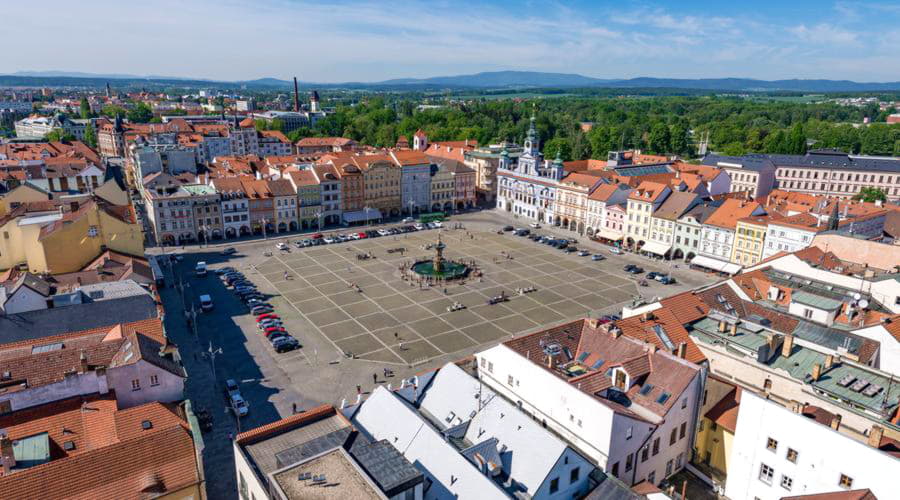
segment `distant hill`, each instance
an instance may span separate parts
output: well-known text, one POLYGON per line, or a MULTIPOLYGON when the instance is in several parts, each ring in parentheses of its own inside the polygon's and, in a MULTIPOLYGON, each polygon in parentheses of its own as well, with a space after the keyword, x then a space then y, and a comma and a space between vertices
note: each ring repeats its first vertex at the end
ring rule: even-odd
MULTIPOLYGON (((790 79, 769 81, 743 78, 711 78, 689 79, 643 77, 627 79, 600 79, 577 74, 524 71, 496 71, 462 75, 421 78, 404 78, 373 82, 318 83, 308 82, 299 82, 303 88, 341 88, 407 90, 450 89, 569 88, 638 88, 647 89, 660 88, 736 92, 763 92, 782 91, 805 92, 861 92, 900 91, 900 82, 857 82, 846 80, 808 79, 790 79)), ((216 86, 224 88, 291 88, 292 81, 270 78, 241 81, 222 81, 154 76, 142 76, 119 74, 96 74, 60 71, 23 71, 10 75, 0 75, 0 85, 47 86, 96 86, 104 84, 106 80, 115 80, 114 85, 131 85, 216 86)))

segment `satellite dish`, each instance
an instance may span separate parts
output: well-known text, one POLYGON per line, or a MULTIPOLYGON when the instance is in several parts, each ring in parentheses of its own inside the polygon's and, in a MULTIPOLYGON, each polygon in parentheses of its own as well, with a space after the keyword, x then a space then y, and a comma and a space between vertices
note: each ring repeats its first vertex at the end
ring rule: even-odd
POLYGON ((853 294, 853 298, 858 301, 861 297, 861 294, 857 292, 853 294))
POLYGON ((858 306, 863 309, 867 308, 869 304, 868 300, 864 299, 863 299, 858 302, 858 306))

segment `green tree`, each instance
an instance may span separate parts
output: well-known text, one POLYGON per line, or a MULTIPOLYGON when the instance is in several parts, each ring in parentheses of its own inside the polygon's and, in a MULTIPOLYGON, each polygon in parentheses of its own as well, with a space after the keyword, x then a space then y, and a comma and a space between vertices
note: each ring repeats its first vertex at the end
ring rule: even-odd
POLYGON ((873 187, 866 186, 862 188, 852 199, 858 201, 870 202, 874 202, 879 201, 883 202, 887 200, 887 196, 885 192, 880 189, 873 187))
POLYGON ((544 143, 543 151, 545 158, 554 159, 559 155, 564 161, 568 161, 572 159, 572 151, 569 143, 564 137, 555 137, 544 143))
POLYGON ((793 125, 787 139, 787 153, 792 154, 806 154, 806 137, 804 133, 802 123, 797 123, 793 125))
POLYGON ((52 129, 45 137, 45 140, 49 142, 66 142, 75 140, 75 137, 70 134, 65 133, 62 129, 52 129))
POLYGON ((82 97, 80 103, 80 117, 83 119, 88 119, 92 117, 92 113, 91 110, 90 105, 86 97, 82 97))
POLYGON ((106 117, 114 119, 118 114, 124 116, 127 114, 127 110, 119 106, 113 105, 105 105, 101 110, 100 114, 106 117))
POLYGON ((88 123, 85 129, 84 140, 85 143, 92 148, 97 148, 98 143, 97 142, 97 137, 92 123, 88 123))
POLYGON ((670 152, 674 154, 683 155, 691 155, 691 143, 689 135, 690 133, 687 125, 684 121, 679 120, 672 126, 671 133, 670 152))
POLYGON ((649 135, 648 144, 650 152, 657 154, 666 154, 671 152, 671 134, 668 126, 662 122, 657 122, 652 125, 649 135))
POLYGON ((131 110, 127 111, 126 116, 129 121, 133 123, 148 123, 153 117, 152 109, 145 103, 139 101, 131 110))

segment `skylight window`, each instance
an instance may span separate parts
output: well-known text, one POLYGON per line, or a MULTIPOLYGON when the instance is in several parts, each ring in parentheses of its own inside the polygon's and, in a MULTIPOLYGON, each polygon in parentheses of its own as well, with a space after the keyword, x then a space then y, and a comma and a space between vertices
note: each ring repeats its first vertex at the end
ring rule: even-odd
POLYGON ((667 392, 664 392, 657 398, 656 402, 660 404, 665 404, 671 396, 671 394, 667 392))
POLYGON ((639 393, 642 395, 646 395, 651 392, 654 387, 652 384, 646 384, 640 389, 639 393))

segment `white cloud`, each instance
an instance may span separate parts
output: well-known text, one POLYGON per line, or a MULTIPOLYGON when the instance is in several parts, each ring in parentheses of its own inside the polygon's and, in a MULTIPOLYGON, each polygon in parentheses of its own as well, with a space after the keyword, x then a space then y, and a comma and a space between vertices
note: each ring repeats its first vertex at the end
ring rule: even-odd
POLYGON ((810 27, 802 24, 789 28, 789 32, 802 41, 817 44, 842 45, 849 45, 856 46, 860 45, 860 37, 857 33, 842 29, 830 24, 821 23, 810 27))

